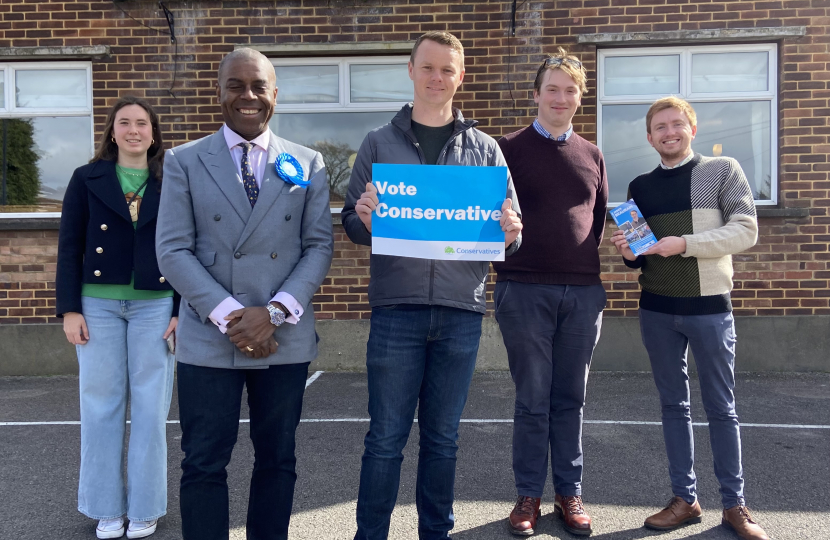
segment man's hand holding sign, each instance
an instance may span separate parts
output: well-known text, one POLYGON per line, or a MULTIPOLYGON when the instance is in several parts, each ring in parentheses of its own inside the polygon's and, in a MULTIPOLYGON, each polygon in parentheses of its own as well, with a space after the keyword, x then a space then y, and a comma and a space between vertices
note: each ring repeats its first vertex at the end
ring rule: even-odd
POLYGON ((500 221, 501 228, 505 233, 505 247, 509 247, 518 237, 523 227, 521 219, 512 207, 512 199, 506 198, 503 203, 501 209, 502 215, 500 221))
POLYGON ((372 182, 366 183, 366 190, 358 200, 355 206, 355 209, 360 219, 370 233, 372 230, 372 214, 375 210, 378 204, 377 189, 372 182))

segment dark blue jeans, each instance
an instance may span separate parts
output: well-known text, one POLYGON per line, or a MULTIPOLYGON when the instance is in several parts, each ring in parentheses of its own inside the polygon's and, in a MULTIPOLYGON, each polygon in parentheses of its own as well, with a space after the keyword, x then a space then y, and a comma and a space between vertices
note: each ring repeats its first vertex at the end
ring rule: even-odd
POLYGON ((180 494, 183 540, 227 540, 229 536, 229 505, 226 467, 237 439, 243 387, 247 387, 250 412, 250 435, 256 452, 250 487, 246 528, 248 540, 287 540, 296 477, 295 468, 295 431, 299 423, 309 363, 272 366, 266 369, 218 369, 178 363, 178 394, 184 454, 180 494))
POLYGON ((602 285, 559 285, 529 284, 512 281, 498 281, 495 290, 496 315, 507 351, 509 364, 516 389, 513 442, 513 470, 518 496, 542 497, 547 476, 548 456, 550 451, 555 492, 563 496, 581 495, 583 457, 581 440, 582 430, 582 415, 591 358, 601 330, 602 312, 606 303, 606 294, 602 285))
POLYGON ((439 306, 399 305, 373 308, 367 352, 370 428, 365 438, 356 515, 358 528, 355 540, 379 540, 388 538, 391 516, 398 494, 403 449, 408 439, 417 406, 420 444, 416 489, 416 502, 419 518, 419 539, 424 540, 444 540, 454 525, 453 505, 458 429, 474 368, 481 332, 482 315, 471 311, 439 306))
POLYGON ((696 498, 696 476, 694 472, 694 444, 690 406, 689 378, 687 368, 687 351, 690 344, 695 357, 703 405, 708 420, 715 475, 719 481, 723 507, 727 509, 744 503, 740 432, 734 397, 735 378, 734 371, 736 337, 732 313, 688 316, 672 315, 641 309, 639 313, 642 337, 651 362, 654 378, 661 400, 663 430, 673 494, 682 498, 691 504, 696 498))

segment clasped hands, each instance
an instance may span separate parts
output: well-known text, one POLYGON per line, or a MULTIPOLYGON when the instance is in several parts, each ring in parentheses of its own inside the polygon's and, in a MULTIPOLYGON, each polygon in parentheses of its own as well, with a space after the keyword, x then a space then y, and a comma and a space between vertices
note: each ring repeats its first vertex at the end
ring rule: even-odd
POLYGON ((266 357, 276 352, 278 345, 273 336, 276 327, 271 323, 269 311, 265 307, 246 307, 233 311, 226 316, 227 324, 227 334, 231 342, 239 348, 247 357, 257 359, 266 357))
MULTIPOLYGON (((523 226, 519 217, 515 210, 512 209, 512 199, 507 198, 503 203, 501 209, 502 214, 500 220, 501 229, 505 232, 505 246, 508 247, 516 240, 521 231, 523 226)), ((371 217, 378 204, 377 189, 372 182, 366 183, 366 190, 357 201, 355 205, 355 211, 368 231, 371 233, 372 229, 371 217)))
MULTIPOLYGON (((661 239, 641 255, 659 255, 663 257, 685 254, 687 248, 685 239, 681 237, 672 236, 668 236, 661 239)), ((633 253, 625 236, 625 231, 618 230, 613 233, 611 239, 618 253, 628 260, 633 261, 637 258, 633 253)))

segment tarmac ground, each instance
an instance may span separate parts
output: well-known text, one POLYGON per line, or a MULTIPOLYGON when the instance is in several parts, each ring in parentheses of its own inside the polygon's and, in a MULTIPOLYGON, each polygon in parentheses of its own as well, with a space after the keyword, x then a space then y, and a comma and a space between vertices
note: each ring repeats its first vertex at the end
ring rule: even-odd
MULTIPOLYGON (((642 528, 643 519, 663 506, 671 497, 657 395, 649 373, 594 372, 590 377, 583 438, 585 459, 583 495, 588 513, 593 517, 594 539, 630 540, 655 537, 663 539, 732 539, 736 536, 720 526, 720 501, 705 424, 694 427, 699 498, 704 511, 703 522, 663 534, 642 528)), ((830 539, 830 374, 740 374, 736 392, 742 427, 746 503, 774 540, 830 539)), ((0 539, 94 539, 95 522, 76 512, 80 436, 77 377, 0 377, 0 539)), ((362 373, 312 373, 304 401, 303 421, 298 430, 298 476, 290 539, 353 539, 355 528, 354 516, 363 439, 368 427, 366 375, 362 373)), ((513 385, 508 372, 484 372, 475 374, 460 431, 455 509, 456 526, 451 537, 457 540, 512 539, 504 524, 515 498, 511 461, 513 385)), ((243 540, 248 484, 253 458, 248 423, 241 422, 238 442, 229 469, 232 539, 243 540)), ((415 423, 405 454, 398 505, 392 519, 391 540, 417 540, 414 488, 419 434, 415 423)), ((160 520, 154 540, 180 539, 178 488, 181 458, 177 402, 174 394, 168 425, 169 465, 169 514, 160 520)), ((572 539, 552 513, 553 489, 548 482, 536 539, 572 539)), ((705 423, 697 382, 692 380, 692 407, 695 422, 705 423)))

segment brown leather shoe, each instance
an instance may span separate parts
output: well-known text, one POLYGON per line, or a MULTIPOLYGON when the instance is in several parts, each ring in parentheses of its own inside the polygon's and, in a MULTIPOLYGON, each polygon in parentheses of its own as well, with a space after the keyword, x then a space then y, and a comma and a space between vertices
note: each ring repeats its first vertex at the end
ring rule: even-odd
POLYGON ((644 523, 645 527, 651 529, 665 531, 674 529, 682 525, 701 522, 702 510, 697 500, 691 505, 679 497, 675 496, 669 502, 665 508, 659 512, 647 518, 644 523))
POLYGON ((592 533, 591 524, 591 519, 585 511, 583 506, 583 502, 581 496, 561 496, 557 494, 555 497, 555 514, 563 520, 564 528, 569 532, 575 535, 588 536, 592 533))
POLYGON ((519 496, 515 505, 508 518, 508 524, 512 534, 520 536, 528 536, 533 535, 537 520, 541 516, 540 508, 541 498, 536 498, 524 496, 519 496))
POLYGON ((736 506, 723 511, 722 525, 732 530, 741 538, 745 540, 770 540, 765 532, 751 516, 747 507, 743 506, 736 506))

